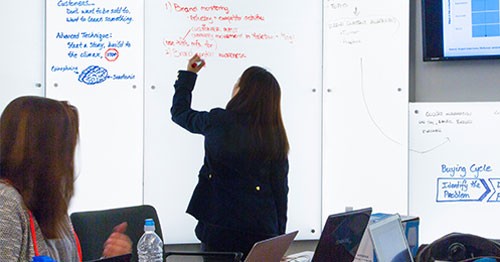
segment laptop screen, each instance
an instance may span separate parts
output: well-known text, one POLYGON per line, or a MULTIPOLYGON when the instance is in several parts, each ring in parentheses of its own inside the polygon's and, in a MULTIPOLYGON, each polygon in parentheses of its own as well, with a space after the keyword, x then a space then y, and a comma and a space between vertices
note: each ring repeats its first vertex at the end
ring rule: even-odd
POLYGON ((392 215, 390 216, 370 225, 369 228, 371 238, 374 246, 378 261, 397 262, 411 262, 413 260, 406 238, 404 234, 399 215, 392 215))
POLYGON ((343 262, 352 262, 356 255, 360 243, 370 218, 372 210, 371 208, 366 208, 364 209, 356 210, 338 214, 330 215, 326 222, 312 260, 314 262, 334 261, 343 262))
POLYGON ((268 239, 255 243, 245 260, 245 262, 251 262, 274 261, 281 261, 281 260, 289 247, 299 231, 293 231, 293 232, 281 235, 268 239))

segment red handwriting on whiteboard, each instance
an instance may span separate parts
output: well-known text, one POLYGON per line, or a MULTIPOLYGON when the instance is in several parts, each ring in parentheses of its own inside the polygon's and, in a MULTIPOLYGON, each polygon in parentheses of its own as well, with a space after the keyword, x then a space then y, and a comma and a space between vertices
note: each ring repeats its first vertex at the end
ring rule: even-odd
POLYGON ((245 46, 254 45, 254 42, 272 42, 278 44, 293 44, 295 39, 294 35, 290 33, 281 31, 272 31, 271 27, 265 25, 272 22, 263 15, 257 12, 245 13, 238 11, 233 11, 228 5, 212 5, 185 3, 167 1, 164 6, 168 13, 178 16, 184 17, 190 26, 183 34, 165 36, 163 42, 165 49, 165 55, 172 57, 190 57, 193 53, 204 54, 203 57, 216 57, 224 59, 244 59, 248 57, 245 46))
POLYGON ((105 51, 105 59, 108 61, 113 62, 117 60, 119 56, 119 53, 117 49, 115 48, 110 48, 105 51))

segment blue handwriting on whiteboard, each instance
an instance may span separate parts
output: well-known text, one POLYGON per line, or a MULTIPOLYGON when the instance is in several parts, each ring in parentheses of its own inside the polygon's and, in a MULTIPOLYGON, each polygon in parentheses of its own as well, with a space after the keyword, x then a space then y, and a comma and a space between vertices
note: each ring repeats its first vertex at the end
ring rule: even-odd
MULTIPOLYGON (((133 18, 129 16, 125 15, 108 16, 104 17, 100 17, 88 15, 87 17, 83 16, 80 16, 79 20, 82 22, 97 23, 110 22, 108 23, 121 22, 128 24, 130 24, 133 20, 133 18)), ((78 21, 78 18, 71 18, 70 21, 67 22, 74 22, 78 21)))
MULTIPOLYGON (((441 173, 449 175, 451 177, 455 177, 455 175, 457 175, 463 178, 467 176, 467 170, 465 166, 462 166, 458 164, 456 166, 452 166, 450 167, 445 164, 441 164, 441 173)), ((476 164, 472 164, 469 168, 468 171, 472 174, 474 178, 478 178, 482 173, 488 173, 493 171, 492 167, 490 165, 484 164, 480 165, 476 164)))
POLYGON ((75 23, 79 21, 79 18, 77 17, 67 17, 66 20, 66 22, 71 23, 75 23))
POLYGON ((104 42, 100 42, 92 41, 84 43, 83 41, 77 42, 70 41, 66 43, 68 49, 79 49, 92 48, 101 50, 105 48, 105 44, 104 42))
POLYGON ((66 7, 71 6, 92 6, 95 4, 93 3, 92 3, 88 0, 79 0, 75 1, 71 0, 59 0, 57 4, 57 6, 62 6, 66 7))
POLYGON ((88 67, 84 70, 81 73, 78 79, 79 81, 88 85, 93 85, 101 83, 105 81, 108 77, 108 72, 105 68, 93 65, 88 67))
POLYGON ((125 74, 117 75, 115 74, 110 77, 114 80, 130 80, 135 79, 135 75, 133 74, 125 74))
POLYGON ((500 202, 500 178, 490 178, 489 180, 492 186, 493 192, 494 192, 490 198, 489 197, 488 202, 500 202))
MULTIPOLYGON (((112 33, 107 33, 89 32, 82 32, 80 33, 82 37, 82 38, 93 39, 98 39, 101 41, 104 39, 108 39, 112 38, 112 33)), ((63 35, 65 34, 63 33, 62 33, 63 35)))
POLYGON ((457 166, 453 167, 449 167, 445 164, 442 164, 441 167, 441 172, 447 174, 451 177, 454 177, 456 173, 457 174, 461 177, 465 177, 467 173, 466 168, 457 164, 457 166))
POLYGON ((485 172, 489 172, 493 171, 491 167, 491 166, 485 164, 481 165, 472 164, 470 167, 470 170, 473 175, 474 173, 474 177, 476 178, 479 177, 481 173, 485 172))
POLYGON ((78 72, 78 67, 76 66, 71 66, 67 65, 61 66, 57 66, 53 65, 52 67, 51 65, 51 72, 61 72, 72 71, 76 73, 78 72))
POLYGON ((470 178, 437 178, 437 189, 436 202, 481 202, 491 191, 484 179, 470 178))
POLYGON ((80 37, 80 33, 71 34, 67 34, 63 32, 58 32, 56 35, 56 39, 79 39, 80 37))

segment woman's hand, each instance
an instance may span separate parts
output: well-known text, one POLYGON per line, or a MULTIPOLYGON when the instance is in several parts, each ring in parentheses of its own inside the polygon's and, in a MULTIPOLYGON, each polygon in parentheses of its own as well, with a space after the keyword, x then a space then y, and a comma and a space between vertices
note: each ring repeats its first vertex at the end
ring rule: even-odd
POLYGON ((126 221, 114 227, 112 234, 109 237, 104 244, 103 257, 111 257, 131 253, 132 251, 132 243, 129 237, 125 233, 126 229, 128 225, 126 221))
POLYGON ((202 60, 198 54, 195 54, 189 61, 187 67, 187 71, 193 72, 194 73, 198 73, 202 68, 205 64, 205 62, 203 59, 202 60))

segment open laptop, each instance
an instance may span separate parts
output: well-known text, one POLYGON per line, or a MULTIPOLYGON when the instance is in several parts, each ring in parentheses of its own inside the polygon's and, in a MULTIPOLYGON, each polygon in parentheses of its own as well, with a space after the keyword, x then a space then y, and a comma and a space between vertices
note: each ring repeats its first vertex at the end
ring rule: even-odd
POLYGON ((373 245, 378 261, 397 262, 413 262, 413 257, 411 252, 405 235, 403 229, 400 216, 395 214, 369 225, 369 230, 373 245))
POLYGON ((365 208, 363 209, 350 211, 342 213, 330 215, 326 222, 312 259, 313 262, 329 262, 333 261, 338 262, 352 262, 355 257, 362 238, 368 224, 372 212, 372 208, 365 208))
POLYGON ((255 243, 254 245, 246 257, 245 262, 277 262, 281 261, 281 260, 298 233, 298 230, 290 233, 281 235, 255 243))

